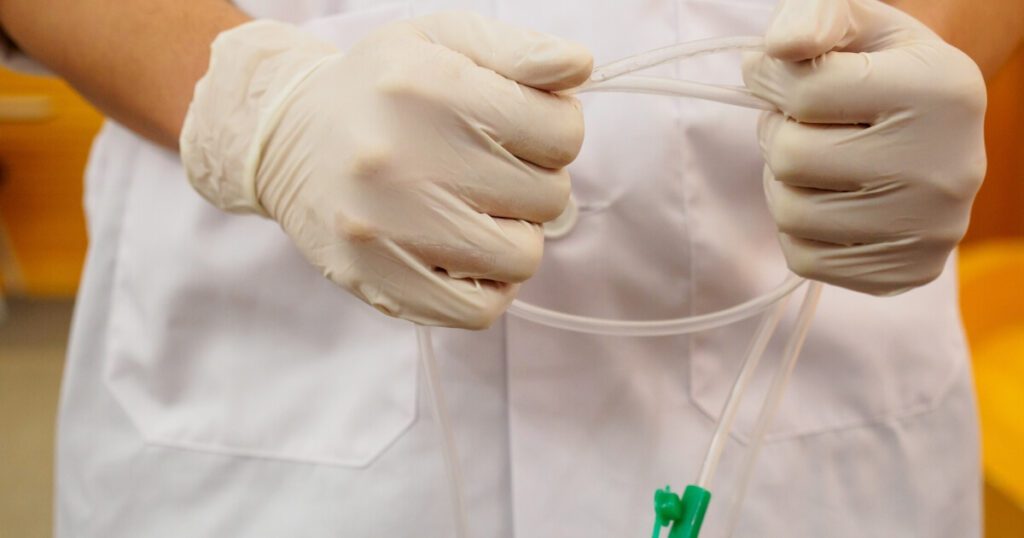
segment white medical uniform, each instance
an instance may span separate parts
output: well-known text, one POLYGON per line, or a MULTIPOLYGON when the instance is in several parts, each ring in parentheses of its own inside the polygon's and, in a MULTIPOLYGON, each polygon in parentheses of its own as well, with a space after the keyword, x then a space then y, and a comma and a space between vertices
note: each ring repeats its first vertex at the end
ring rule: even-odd
MULTIPOLYGON (((412 325, 383 316, 332 285, 310 268, 274 221, 222 213, 192 192, 176 156, 109 121, 96 142, 87 174, 86 204, 91 244, 74 324, 60 410, 56 518, 59 537, 448 537, 454 534, 439 441, 421 380, 412 325)), ((435 336, 464 470, 473 538, 618 538, 650 535, 653 490, 670 483, 677 491, 694 478, 754 322, 691 337, 619 338, 568 333, 505 316, 486 332, 439 330, 435 336)), ((791 387, 757 466, 737 534, 749 537, 973 537, 979 535, 979 471, 975 409, 952 264, 937 282, 896 298, 874 298, 828 287, 791 387)), ((655 319, 712 311, 759 295, 782 280, 786 270, 763 198, 754 111, 659 96, 584 95, 587 130, 584 151, 571 169, 581 217, 566 237, 548 242, 540 273, 522 288, 522 299, 577 314, 630 319, 655 319)), ((771 0, 635 0, 608 2, 529 0, 247 0, 238 3, 252 14, 300 23, 344 47, 386 22, 445 8, 472 9, 503 20, 578 40, 593 49, 598 64, 655 47, 705 37, 763 33, 773 11, 771 0)), ((719 471, 704 536, 722 536, 727 503, 745 442, 770 372, 760 372, 719 471)), ((739 58, 726 54, 658 68, 658 74, 690 79, 739 83, 739 58)))

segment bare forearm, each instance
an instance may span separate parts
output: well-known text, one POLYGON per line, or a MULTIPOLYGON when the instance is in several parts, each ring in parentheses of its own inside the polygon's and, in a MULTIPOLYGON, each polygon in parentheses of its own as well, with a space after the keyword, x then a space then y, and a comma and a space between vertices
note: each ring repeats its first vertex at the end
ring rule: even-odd
POLYGON ((225 0, 155 0, 135 1, 113 0, 0 0, 0 24, 22 50, 67 80, 108 115, 149 138, 168 147, 176 147, 179 131, 196 82, 206 70, 210 43, 221 31, 245 22, 249 18, 225 0))
POLYGON ((986 77, 992 76, 1024 41, 1024 0, 890 0, 889 3, 909 13, 927 24, 947 41, 972 57, 980 66, 986 77))

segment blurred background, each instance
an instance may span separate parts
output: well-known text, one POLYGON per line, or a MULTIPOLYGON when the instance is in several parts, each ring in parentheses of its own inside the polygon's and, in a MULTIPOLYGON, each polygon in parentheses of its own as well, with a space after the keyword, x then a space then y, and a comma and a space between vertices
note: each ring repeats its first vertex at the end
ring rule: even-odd
MULTIPOLYGON (((101 116, 59 80, 21 75, 0 69, 0 537, 38 538, 51 536, 52 466, 56 406, 71 311, 87 245, 82 206, 82 173, 91 140, 101 124, 101 116)), ((1024 538, 1024 288, 1019 281, 1024 275, 1024 50, 990 83, 990 108, 988 119, 989 174, 974 211, 972 226, 961 252, 962 311, 972 350, 983 428, 987 538, 1024 538)))

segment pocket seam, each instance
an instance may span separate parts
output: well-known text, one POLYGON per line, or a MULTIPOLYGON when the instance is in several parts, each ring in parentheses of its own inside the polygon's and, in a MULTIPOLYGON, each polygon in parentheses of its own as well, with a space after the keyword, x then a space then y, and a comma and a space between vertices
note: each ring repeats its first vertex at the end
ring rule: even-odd
MULTIPOLYGON (((132 422, 143 441, 146 445, 178 450, 224 456, 285 462, 301 464, 318 465, 356 469, 365 469, 371 466, 395 445, 419 420, 419 405, 414 404, 409 419, 390 436, 390 440, 382 445, 367 458, 358 459, 330 458, 307 456, 292 456, 276 452, 227 447, 204 443, 158 439, 147 435, 132 418, 132 422)), ((420 395, 420 368, 417 360, 413 401, 418 403, 420 395)), ((114 394, 119 406, 125 408, 119 396, 114 394)), ((125 409, 126 414, 132 415, 125 409)))

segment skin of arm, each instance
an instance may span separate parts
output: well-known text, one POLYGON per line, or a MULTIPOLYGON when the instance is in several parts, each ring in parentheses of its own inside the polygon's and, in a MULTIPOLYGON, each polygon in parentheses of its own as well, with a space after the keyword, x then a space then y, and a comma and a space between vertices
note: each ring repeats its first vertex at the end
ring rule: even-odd
POLYGON ((888 3, 908 13, 926 24, 947 41, 969 55, 979 65, 987 80, 992 77, 1024 42, 1024 0, 987 0, 981 1, 959 0, 889 0, 888 3))
POLYGON ((136 1, 114 0, 0 0, 0 25, 21 50, 64 78, 104 113, 151 140, 169 148, 176 148, 179 132, 192 96, 194 85, 207 69, 210 44, 220 32, 248 21, 249 17, 225 0, 154 0, 136 1))
MULTIPOLYGON (((178 136, 195 84, 207 68, 210 44, 218 33, 248 21, 249 17, 225 0, 151 0, 127 2, 123 0, 0 0, 0 25, 22 50, 60 75, 109 116, 161 145, 176 149, 178 136)), ((1024 3, 1020 0, 890 0, 891 4, 918 18, 977 61, 987 77, 995 73, 1024 39, 1024 3)))

